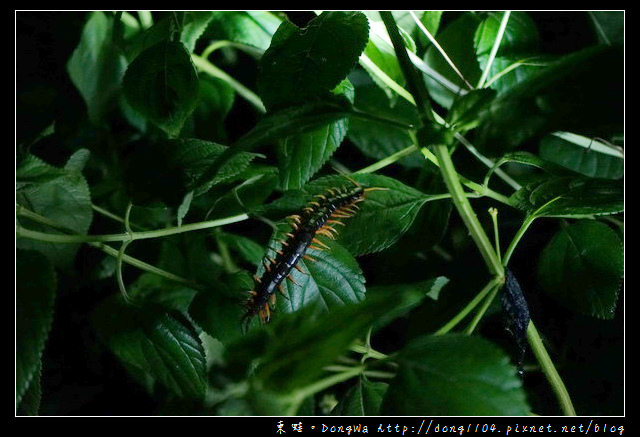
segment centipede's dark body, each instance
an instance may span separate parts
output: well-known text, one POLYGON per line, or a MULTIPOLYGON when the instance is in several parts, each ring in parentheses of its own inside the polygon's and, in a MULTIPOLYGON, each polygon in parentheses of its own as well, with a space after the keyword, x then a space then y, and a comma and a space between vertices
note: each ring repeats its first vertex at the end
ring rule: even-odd
POLYGON ((292 279, 290 275, 293 268, 302 271, 298 265, 299 261, 303 258, 312 259, 305 253, 309 247, 319 250, 329 247, 317 238, 321 234, 333 239, 337 231, 330 225, 335 224, 345 225, 337 219, 347 218, 354 214, 357 208, 356 204, 364 199, 365 189, 358 185, 354 187, 333 188, 328 190, 323 194, 317 195, 299 214, 289 216, 292 231, 286 234, 288 238, 282 242, 282 248, 277 250, 275 258, 266 257, 264 261, 265 270, 261 278, 256 278, 256 289, 250 292, 250 297, 246 303, 247 310, 246 319, 257 314, 263 323, 270 320, 270 308, 275 303, 276 291, 283 293, 282 282, 287 278, 292 279))

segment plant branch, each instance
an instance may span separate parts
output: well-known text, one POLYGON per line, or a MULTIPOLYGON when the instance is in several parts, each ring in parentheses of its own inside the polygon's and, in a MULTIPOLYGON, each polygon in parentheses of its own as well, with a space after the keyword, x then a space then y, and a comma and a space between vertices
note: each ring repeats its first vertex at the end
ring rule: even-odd
POLYGON ((129 232, 118 234, 89 235, 71 234, 68 235, 48 233, 31 230, 18 225, 16 229, 17 235, 21 237, 54 243, 72 244, 77 243, 102 242, 108 242, 136 240, 163 237, 192 231, 213 228, 237 222, 244 221, 250 217, 246 214, 242 214, 220 219, 195 223, 174 227, 149 231, 133 232, 129 232))
POLYGON ((569 395, 566 388, 553 363, 545 348, 541 339, 532 320, 527 327, 527 335, 529 343, 547 379, 555 392, 561 408, 565 415, 575 416, 576 413, 569 395))
POLYGON ((496 56, 509 20, 510 15, 510 11, 505 11, 502 17, 501 22, 499 28, 486 64, 478 83, 476 88, 482 88, 489 74, 491 67, 496 56))

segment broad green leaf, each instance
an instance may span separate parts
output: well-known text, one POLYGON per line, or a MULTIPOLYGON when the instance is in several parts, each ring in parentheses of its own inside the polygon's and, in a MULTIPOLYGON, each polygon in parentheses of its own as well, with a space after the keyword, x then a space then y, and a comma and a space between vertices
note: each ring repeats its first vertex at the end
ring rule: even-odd
POLYGON ((99 334, 115 355, 126 365, 153 378, 179 397, 202 399, 206 390, 206 361, 203 346, 191 323, 178 313, 170 313, 162 309, 149 305, 138 307, 125 304, 119 299, 112 298, 105 301, 99 306, 94 315, 94 323, 99 334))
POLYGON ((193 53, 197 41, 202 36, 213 17, 214 12, 210 11, 187 11, 183 13, 183 23, 180 40, 185 46, 189 53, 193 53))
POLYGON ((541 141, 539 147, 541 157, 556 164, 574 171, 583 175, 595 178, 616 179, 622 178, 624 174, 624 158, 622 154, 615 154, 616 150, 611 151, 607 150, 607 146, 595 139, 591 139, 579 136, 578 139, 584 140, 580 144, 570 141, 558 135, 552 134, 544 137, 541 141))
POLYGON ((269 46, 272 38, 282 21, 279 17, 268 11, 213 11, 213 16, 205 33, 205 37, 212 39, 222 40, 226 40, 255 47, 262 50, 266 50, 269 46))
POLYGON ((197 291, 187 286, 168 280, 152 273, 145 272, 138 277, 135 281, 127 286, 127 293, 132 300, 137 302, 140 301, 152 303, 159 305, 167 309, 184 312, 188 308, 197 291))
POLYGON ((128 60, 131 61, 135 59, 140 53, 158 44, 169 41, 173 33, 175 21, 173 17, 168 16, 158 21, 143 31, 135 34, 126 42, 125 49, 125 53, 128 60))
MULTIPOLYGON (((573 175, 572 173, 554 163, 541 158, 533 153, 522 151, 506 152, 489 170, 485 176, 484 183, 488 186, 491 178, 496 170, 505 164, 517 164, 537 168, 552 175, 562 176, 573 175)), ((515 199, 526 193, 526 190, 514 194, 513 197, 515 199)))
POLYGON ((213 189, 204 195, 194 198, 194 203, 202 210, 210 212, 210 219, 229 217, 233 215, 252 212, 260 210, 265 203, 278 187, 279 181, 278 170, 274 167, 252 164, 245 170, 232 179, 234 183, 241 182, 230 190, 223 186, 219 190, 213 189))
POLYGON ((39 411, 42 396, 41 375, 41 362, 39 362, 32 381, 19 403, 16 414, 18 416, 24 415, 29 416, 37 416, 39 411))
POLYGON ((350 104, 343 97, 331 96, 324 100, 314 101, 272 112, 263 118, 246 134, 237 140, 233 146, 226 151, 203 173, 197 186, 213 178, 227 161, 239 153, 255 149, 257 147, 284 137, 292 136, 308 132, 343 118, 351 112, 350 104))
POLYGON ((347 75, 355 65, 368 40, 368 23, 366 18, 361 12, 325 12, 309 22, 303 30, 287 20, 282 23, 273 37, 270 46, 261 59, 258 81, 258 90, 267 108, 271 110, 299 104, 318 98, 326 97, 347 75))
POLYGON ((67 171, 55 167, 47 163, 35 155, 28 154, 17 163, 16 174, 16 190, 19 190, 31 184, 42 184, 54 180, 67 174, 67 171))
POLYGON ((205 140, 221 142, 228 142, 228 136, 225 127, 225 120, 235 101, 235 91, 224 81, 210 76, 200 77, 199 84, 199 95, 198 104, 193 113, 193 137, 205 140))
POLYGON ((216 233, 216 239, 237 253, 245 261, 255 266, 259 265, 264 254, 264 247, 251 239, 243 236, 225 232, 216 233))
POLYGON ((516 371, 503 351, 483 338, 458 335, 446 335, 442 336, 424 336, 414 339, 399 352, 397 359, 399 365, 395 379, 391 381, 383 402, 382 413, 387 415, 470 416, 527 415, 529 411, 521 381, 516 375, 516 371))
POLYGON ((593 179, 581 177, 561 176, 554 176, 527 185, 519 190, 510 198, 514 206, 538 217, 551 217, 582 218, 586 216, 615 214, 624 211, 624 190, 621 182, 602 179, 593 179))
MULTIPOLYGON (((381 122, 354 117, 349 120, 348 138, 362 153, 371 158, 378 160, 383 159, 412 145, 412 140, 407 130, 381 122)), ((390 100, 384 92, 372 82, 367 80, 356 86, 356 93, 354 106, 360 111, 395 120, 402 120, 414 125, 417 121, 415 107, 402 99, 398 99, 394 102, 390 100)), ((398 161, 398 163, 408 167, 422 167, 425 159, 417 152, 398 161)))
POLYGON ((369 296, 375 296, 379 294, 393 295, 397 296, 397 302, 394 309, 388 313, 374 324, 374 330, 377 330, 394 320, 405 315, 422 303, 426 297, 437 300, 440 292, 445 285, 449 282, 448 278, 441 276, 429 280, 406 284, 400 284, 385 286, 376 286, 368 288, 367 292, 369 296), (405 299, 400 302, 400 298, 405 299))
MULTIPOLYGON (((17 171, 18 181, 30 181, 29 185, 24 186, 16 192, 16 203, 42 216, 73 233, 86 234, 92 221, 91 194, 87 183, 81 172, 70 170, 74 167, 73 160, 69 165, 70 169, 62 169, 51 166, 36 157, 27 157, 17 171)), ((55 266, 61 268, 70 268, 79 244, 59 244, 21 238, 17 238, 17 248, 36 250, 46 255, 55 266)), ((53 233, 62 233, 56 230, 21 216, 18 221, 23 226, 32 230, 53 233)))
POLYGON ((415 219, 422 206, 428 201, 430 196, 414 189, 394 179, 379 175, 369 174, 353 175, 355 181, 366 187, 383 189, 366 193, 364 202, 360 203, 360 211, 351 218, 346 220, 345 230, 341 230, 339 241, 352 253, 357 256, 383 250, 395 243, 409 228, 415 219))
POLYGON ((121 56, 113 42, 113 20, 104 13, 99 11, 91 13, 82 33, 80 41, 67 64, 67 70, 72 81, 82 96, 87 106, 90 121, 97 125, 104 123, 108 112, 115 103, 115 99, 120 91, 120 83, 127 64, 125 58, 121 56))
POLYGON ((171 150, 171 155, 170 159, 174 160, 177 165, 184 169, 188 189, 196 189, 196 194, 206 191, 213 186, 227 181, 238 175, 247 168, 249 164, 257 155, 245 152, 237 153, 222 166, 214 178, 206 182, 204 186, 199 186, 195 185, 200 179, 202 175, 211 164, 229 148, 216 143, 194 139, 180 139, 168 141, 167 147, 171 150))
POLYGON ((380 407, 384 395, 390 384, 380 382, 370 381, 365 378, 361 377, 355 385, 349 389, 340 402, 331 413, 332 415, 347 416, 374 416, 379 415, 380 407))
MULTIPOLYGON (((16 353, 15 372, 16 386, 16 406, 20 405, 24 398, 28 398, 26 402, 36 401, 30 397, 38 395, 42 353, 52 325, 56 290, 56 275, 52 265, 42 254, 32 251, 17 250, 16 255, 16 353)), ((28 406, 24 406, 29 410, 34 411, 28 406)))
MULTIPOLYGON (((368 18, 371 30, 370 34, 370 38, 363 53, 376 67, 392 80, 401 86, 405 85, 405 79, 390 41, 385 27, 378 11, 364 11, 368 18)), ((390 88, 386 82, 380 78, 375 69, 366 62, 361 64, 369 74, 374 83, 384 91, 390 100, 397 101, 397 95, 394 90, 390 88)), ((415 53, 416 48, 415 43, 407 31, 400 25, 399 30, 407 48, 415 53)), ((397 21, 402 12, 392 12, 397 21)), ((413 20, 406 14, 411 22, 415 28, 413 20)))
POLYGON ((139 54, 128 67, 123 80, 123 90, 129 104, 168 134, 174 137, 178 135, 186 119, 196 107, 199 87, 197 74, 189 53, 181 42, 160 42, 139 54))
POLYGON ((250 366, 254 366, 253 379, 266 389, 287 394, 316 380, 323 372, 325 367, 346 351, 355 339, 365 334, 370 325, 395 305, 396 300, 388 296, 375 298, 370 298, 358 303, 335 307, 327 314, 321 305, 309 305, 296 312, 288 314, 280 314, 268 325, 252 330, 240 340, 227 348, 225 360, 229 369, 233 369, 240 378, 250 366))
MULTIPOLYGON (((311 304, 328 311, 335 307, 362 301, 365 297, 364 277, 357 262, 350 253, 337 243, 319 235, 318 239, 327 245, 330 249, 316 250, 310 247, 305 253, 314 260, 302 259, 297 263, 302 272, 294 268, 290 271, 292 280, 285 279, 282 283, 283 292, 286 297, 278 296, 277 308, 278 312, 293 312, 311 304)), ((274 234, 268 245, 266 256, 275 259, 277 250, 282 250, 282 241, 288 237, 279 232, 274 234)), ((264 265, 260 264, 256 273, 260 278, 263 274, 265 269, 264 265)), ((289 228, 287 232, 293 231, 289 228)))
POLYGON ((447 122, 455 132, 463 132, 475 128, 480 122, 480 116, 481 112, 486 106, 490 104, 495 95, 495 91, 488 89, 473 90, 454 101, 447 115, 447 122))
POLYGON ((248 291, 252 289, 254 285, 252 279, 248 274, 240 272, 224 278, 218 283, 198 292, 189 308, 189 315, 207 334, 226 345, 242 337, 242 323, 245 309, 242 304, 249 296, 248 291))
POLYGON ((182 203, 185 195, 193 190, 195 196, 201 195, 216 185, 227 182, 243 172, 256 155, 244 152, 234 153, 232 157, 223 164, 217 174, 210 178, 204 179, 203 174, 217 159, 228 151, 228 147, 212 142, 195 139, 176 139, 153 143, 144 142, 131 144, 133 150, 127 162, 125 176, 128 192, 135 204, 143 205, 158 200, 168 205, 176 206, 182 203))
MULTIPOLYGON (((429 200, 430 196, 405 185, 394 179, 380 175, 368 174, 353 174, 349 177, 366 188, 383 188, 365 194, 365 200, 358 204, 359 211, 351 217, 344 220, 345 226, 338 229, 337 241, 344 246, 350 252, 356 256, 383 250, 397 241, 411 225, 422 205, 429 200)), ((352 186, 353 182, 343 176, 326 176, 310 182, 301 190, 293 190, 286 192, 284 196, 265 207, 265 212, 277 214, 290 214, 303 208, 313 195, 325 193, 331 188, 347 187, 352 186)))
MULTIPOLYGON (((480 20, 474 15, 465 13, 447 25, 437 36, 437 41, 460 72, 469 85, 475 85, 480 77, 481 73, 475 54, 474 43, 474 33, 480 20)), ((431 45, 424 56, 425 63, 458 87, 466 90, 470 89, 453 69, 435 46, 431 45)), ((449 108, 457 96, 453 91, 445 87, 441 83, 425 74, 425 81, 431 97, 440 105, 449 108)))
POLYGON ((596 46, 567 55, 500 94, 488 107, 481 118, 481 122, 477 130, 477 145, 483 148, 486 153, 495 153, 513 149, 531 138, 558 130, 570 131, 597 136, 606 137, 621 130, 623 110, 623 90, 620 85, 623 77, 621 52, 611 47, 596 46), (600 83, 599 87, 594 87, 592 83, 600 83))
POLYGON ((583 220, 562 227, 541 253, 538 269, 538 280, 543 290, 573 310, 596 317, 608 319, 613 318, 624 271, 624 254, 623 243, 615 232, 605 224, 596 221, 583 220))
POLYGON ((587 12, 592 23, 596 34, 600 42, 608 45, 615 44, 624 44, 624 25, 625 15, 624 11, 590 11, 587 12))
MULTIPOLYGON (((347 133, 349 119, 340 119, 304 133, 287 137, 278 141, 277 147, 280 175, 281 190, 299 188, 311 178, 333 154, 341 144, 347 133)), ((353 100, 353 86, 345 79, 332 93, 346 96, 348 100, 353 100)))
MULTIPOLYGON (((526 12, 518 11, 512 11, 502 37, 498 51, 492 63, 487 77, 490 78, 511 66, 515 61, 532 57, 537 51, 539 38, 536 25, 526 12)), ((474 36, 474 46, 481 71, 485 69, 501 23, 504 12, 500 13, 488 13, 478 26, 474 36)), ((525 65, 520 65, 509 73, 492 82, 490 87, 501 92, 523 80, 537 68, 525 65)))

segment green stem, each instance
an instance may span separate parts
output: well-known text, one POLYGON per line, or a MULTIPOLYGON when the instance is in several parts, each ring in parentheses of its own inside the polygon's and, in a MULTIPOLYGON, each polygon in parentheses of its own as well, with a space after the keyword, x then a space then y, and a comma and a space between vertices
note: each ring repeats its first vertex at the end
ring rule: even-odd
POLYGON ((191 57, 194 64, 197 68, 212 76, 227 82, 231 87, 255 107, 260 113, 265 113, 266 109, 259 96, 236 80, 225 72, 211 63, 206 59, 195 54, 192 54, 191 57))
MULTIPOLYGON (((122 257, 122 261, 137 268, 173 281, 186 285, 191 288, 198 289, 202 289, 203 287, 189 280, 151 265, 129 255, 123 254, 122 257)), ((103 243, 97 242, 89 242, 88 245, 100 250, 106 254, 115 258, 119 257, 119 251, 103 243)))
POLYGON ((527 336, 531 347, 547 379, 551 385, 554 392, 555 392, 561 408, 565 415, 574 416, 576 415, 571 399, 564 384, 544 346, 543 343, 533 322, 531 321, 528 326, 527 331, 527 336))
POLYGON ((181 233, 217 227, 246 220, 250 217, 246 213, 234 216, 208 221, 189 224, 181 226, 149 231, 136 232, 116 234, 90 235, 85 235, 73 234, 69 235, 46 233, 32 230, 17 226, 16 231, 17 235, 21 237, 26 238, 54 243, 64 243, 68 244, 96 242, 109 242, 135 240, 164 237, 181 233))
MULTIPOLYGON (((477 193, 479 195, 489 197, 495 200, 510 206, 513 206, 509 198, 487 187, 467 179, 460 175, 456 175, 461 183, 477 193)), ((440 168, 440 163, 437 157, 426 147, 422 147, 420 150, 424 157, 435 165, 440 168)))
POLYGON ((435 153, 438 160, 443 178, 452 197, 453 202, 463 220, 491 273, 495 276, 504 276, 504 270, 487 236, 477 218, 463 190, 459 179, 449 153, 447 146, 443 145, 435 145, 435 153))
POLYGON ((508 247, 504 255, 502 263, 506 267, 517 245, 525 233, 536 218, 535 215, 528 215, 525 219, 519 230, 516 233, 514 237, 508 247))
POLYGON ((465 335, 471 335, 488 309, 495 298, 495 297, 501 288, 502 284, 500 283, 495 285, 485 300, 484 303, 480 309, 476 314, 469 325, 465 331, 465 335))
POLYGON ((499 277, 495 277, 487 283, 479 293, 457 314, 448 322, 434 333, 436 335, 443 335, 449 332, 465 318, 476 306, 480 304, 485 297, 497 286, 501 285, 504 281, 504 279, 499 277))
POLYGON ((306 398, 337 384, 362 374, 365 370, 365 366, 359 366, 357 367, 350 368, 344 372, 335 374, 307 386, 299 389, 293 392, 293 397, 299 401, 306 399, 306 398))
POLYGON ((412 145, 390 155, 365 168, 358 170, 353 174, 358 174, 373 173, 381 169, 398 161, 403 158, 419 151, 419 150, 413 143, 412 145))
POLYGON ((496 56, 509 20, 510 11, 505 11, 502 18, 499 28, 490 53, 486 64, 478 83, 476 88, 482 88, 489 74, 491 67, 496 56))

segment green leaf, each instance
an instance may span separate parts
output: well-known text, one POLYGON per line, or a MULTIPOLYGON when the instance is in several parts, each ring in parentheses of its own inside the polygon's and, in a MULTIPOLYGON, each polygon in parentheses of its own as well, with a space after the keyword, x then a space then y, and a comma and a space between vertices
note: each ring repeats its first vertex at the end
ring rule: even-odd
POLYGON ((253 286, 253 282, 250 276, 242 271, 224 278, 217 284, 200 291, 193 300, 189 308, 189 314, 200 327, 209 335, 226 345, 242 337, 242 318, 245 310, 241 302, 248 297, 248 292, 253 286))
MULTIPOLYGON (((280 312, 293 312, 312 304, 327 311, 335 307, 362 301, 365 297, 364 277, 360 268, 354 257, 338 243, 319 236, 320 240, 330 247, 329 249, 317 250, 310 248, 305 252, 316 261, 301 259, 297 264, 303 272, 296 269, 291 270, 292 281, 284 280, 282 284, 283 290, 287 298, 280 297, 276 308, 280 312)), ((287 237, 278 232, 273 236, 268 245, 267 257, 275 258, 276 254, 274 249, 279 250, 282 246, 282 241, 287 237)), ((256 273, 260 278, 265 270, 264 265, 260 264, 256 273)))
POLYGON ((216 235, 217 239, 234 251, 243 259, 253 265, 258 266, 262 259, 264 252, 264 247, 251 239, 243 236, 225 232, 221 232, 216 235))
POLYGON ((567 55, 501 93, 488 107, 481 118, 481 123, 476 131, 478 135, 476 143, 488 153, 494 153, 512 150, 531 138, 558 130, 571 131, 595 136, 606 137, 616 132, 620 132, 623 116, 623 90, 620 84, 623 76, 621 51, 609 47, 595 46, 567 55), (601 85, 594 88, 594 82, 601 85))
MULTIPOLYGON (((365 201, 359 204, 359 212, 344 221, 346 226, 340 227, 337 241, 350 252, 356 256, 383 250, 397 241, 411 225, 422 205, 429 200, 430 196, 420 192, 394 179, 384 176, 372 174, 351 174, 351 178, 364 187, 375 187, 384 189, 370 192, 365 195, 365 201)), ((289 190, 284 196, 263 208, 265 212, 277 214, 288 214, 303 208, 313 195, 322 194, 332 188, 350 186, 354 183, 342 176, 327 176, 309 182, 302 190, 289 190)))
POLYGON ((97 125, 104 123, 108 112, 114 105, 115 99, 120 91, 120 82, 127 64, 125 58, 121 56, 113 42, 113 20, 102 12, 92 12, 84 27, 80 41, 67 64, 67 70, 71 80, 82 96, 87 106, 90 121, 97 125))
POLYGON ((561 176, 554 176, 527 185, 516 192, 510 199, 515 206, 529 214, 533 214, 537 217, 551 217, 582 218, 593 215, 609 215, 624 211, 624 190, 621 182, 601 179, 593 179, 581 177, 561 176))
POLYGON ((228 147, 212 142, 195 139, 175 139, 154 143, 135 143, 127 164, 125 176, 128 192, 135 204, 143 205, 158 200, 172 206, 180 205, 187 193, 193 190, 195 196, 201 195, 219 184, 228 182, 243 172, 256 155, 251 153, 241 152, 234 153, 232 158, 225 162, 214 177, 204 179, 203 174, 217 159, 228 151, 228 147))
MULTIPOLYGON (((278 141, 277 149, 280 174, 281 190, 299 188, 311 178, 333 154, 341 144, 347 133, 349 119, 340 119, 314 129, 308 132, 287 137, 278 141)), ((344 95, 348 98, 353 95, 353 87, 346 79, 333 93, 337 95, 344 95)))
POLYGON ((185 120, 197 106, 199 85, 197 74, 188 52, 182 43, 174 42, 160 42, 139 54, 128 67, 123 80, 123 87, 124 93, 130 105, 171 136, 177 136, 181 129, 185 120))
POLYGON ((613 44, 624 44, 624 24, 625 16, 624 11, 589 11, 588 14, 593 24, 594 29, 599 41, 602 43, 610 45, 613 44))
POLYGON ((480 113, 486 106, 490 104, 496 93, 492 90, 488 89, 479 89, 471 91, 454 101, 447 115, 447 122, 455 132, 463 132, 475 128, 480 122, 480 113))
MULTIPOLYGON (((409 132, 405 129, 377 121, 352 117, 349 121, 348 137, 364 155, 377 160, 383 159, 410 146, 412 142, 409 132)), ((396 120, 402 120, 410 124, 417 124, 417 118, 414 106, 403 100, 399 99, 394 102, 377 86, 368 80, 357 85, 354 105, 358 111, 396 120)), ((403 158, 397 162, 404 166, 416 168, 424 166, 424 158, 417 150, 416 153, 403 158)))
POLYGON ((312 383, 323 373, 325 367, 346 351, 355 339, 365 334, 370 325, 396 304, 394 299, 382 296, 377 298, 369 298, 359 303, 335 307, 327 314, 321 305, 307 305, 299 311, 288 314, 281 314, 268 325, 252 330, 239 341, 228 347, 225 359, 228 369, 233 369, 240 378, 249 368, 255 366, 252 375, 254 381, 266 389, 282 393, 291 393, 296 389, 312 383))
POLYGON ((396 242, 409 228, 415 219, 422 206, 428 201, 430 196, 414 189, 394 179, 385 176, 370 174, 353 175, 353 179, 365 187, 386 189, 369 192, 365 196, 365 201, 359 204, 361 210, 351 218, 347 219, 345 229, 340 232, 339 241, 352 253, 357 256, 384 250, 396 242))
POLYGON ((458 335, 445 335, 443 336, 424 336, 414 339, 399 352, 397 359, 399 365, 396 378, 392 380, 383 402, 382 415, 426 415, 440 416, 451 415, 470 416, 525 415, 529 412, 521 382, 504 352, 483 338, 458 335))
POLYGON ((45 183, 66 175, 67 171, 52 166, 36 156, 28 153, 18 164, 16 170, 16 190, 19 190, 31 184, 40 184, 45 183))
POLYGON ((214 40, 226 40, 255 47, 262 50, 266 50, 269 46, 272 38, 282 21, 279 17, 268 11, 213 11, 213 16, 206 31, 204 36, 214 40))
POLYGON ((388 312, 374 324, 374 331, 378 330, 394 320, 407 314, 422 303, 426 297, 437 300, 440 292, 445 285, 449 282, 448 278, 441 276, 429 280, 406 284, 398 284, 386 286, 377 286, 368 288, 367 292, 369 296, 385 295, 390 296, 396 296, 396 303, 393 309, 388 312), (404 299, 401 302, 400 298, 404 299))
POLYGON ((180 39, 190 54, 194 51, 196 43, 202 36, 213 17, 214 12, 210 11, 185 11, 183 14, 183 24, 180 39))
POLYGON ((16 254, 16 322, 15 326, 16 338, 16 371, 15 375, 16 383, 16 407, 23 401, 30 403, 24 407, 32 412, 36 400, 33 396, 38 397, 42 353, 52 325, 56 290, 56 275, 52 265, 43 255, 37 252, 18 250, 16 254))
POLYGON ((226 151, 203 173, 197 186, 214 177, 225 163, 235 155, 244 151, 248 151, 266 143, 277 140, 281 138, 305 133, 348 116, 351 111, 350 104, 343 97, 331 96, 324 100, 308 102, 301 105, 272 112, 262 119, 246 134, 236 141, 234 145, 226 151))
POLYGON ((541 141, 539 147, 541 157, 554 163, 589 177, 611 179, 621 179, 624 174, 624 156, 620 153, 597 140, 575 135, 565 135, 568 133, 557 133, 543 137, 541 141), (577 140, 571 141, 567 140, 577 137, 577 140))
POLYGON ((204 350, 201 341, 190 323, 178 313, 169 313, 162 309, 149 305, 135 307, 125 304, 120 299, 112 298, 103 302, 94 313, 94 323, 99 334, 115 355, 127 366, 149 376, 162 384, 177 396, 185 398, 203 398, 206 390, 206 362, 204 350))
POLYGON ((538 269, 538 280, 543 290, 573 310, 596 317, 609 319, 614 317, 622 277, 624 273, 624 254, 622 242, 616 233, 606 225, 596 221, 582 220, 570 225, 562 227, 545 248, 540 257, 538 269))
MULTIPOLYGON (((78 234, 86 234, 92 221, 91 195, 87 182, 80 172, 72 170, 74 166, 73 159, 69 164, 69 169, 62 169, 51 166, 36 157, 28 156, 17 170, 17 182, 29 181, 29 185, 17 184, 23 187, 16 192, 16 202, 27 209, 48 219, 63 228, 78 234)), ((36 250, 46 255, 55 266, 61 268, 70 268, 79 244, 59 244, 27 239, 18 238, 16 243, 18 248, 36 250)), ((19 223, 23 226, 32 230, 53 233, 62 233, 26 218, 20 216, 19 223)))
POLYGON ((347 75, 355 65, 368 40, 368 23, 366 17, 361 12, 325 12, 309 22, 303 30, 287 20, 282 23, 273 37, 270 47, 264 54, 260 62, 260 73, 258 79, 258 89, 266 107, 271 110, 299 104, 318 98, 326 97, 347 75))
POLYGON ((232 107, 235 101, 235 91, 225 81, 210 76, 200 77, 199 84, 199 97, 198 104, 193 114, 193 125, 194 137, 199 139, 222 142, 228 142, 228 136, 225 129, 224 122, 232 107))
POLYGON ((39 362, 32 381, 23 396, 18 406, 16 414, 18 416, 22 415, 33 416, 37 416, 40 406, 42 396, 41 377, 41 362, 39 362))
MULTIPOLYGON (((474 41, 474 33, 480 20, 475 16, 469 13, 465 13, 447 25, 443 31, 438 34, 437 38, 438 42, 469 84, 475 84, 480 77, 481 73, 475 54, 474 41)), ((435 46, 431 45, 424 56, 424 62, 438 73, 458 87, 468 90, 469 88, 453 69, 435 46)), ((440 105, 449 108, 457 96, 455 92, 445 87, 435 79, 425 74, 425 82, 432 98, 440 105)))
MULTIPOLYGON (((518 11, 511 11, 498 51, 490 67, 488 78, 498 74, 522 59, 532 58, 538 50, 538 31, 534 22, 526 12, 518 11)), ((486 67, 488 59, 498 33, 503 13, 489 13, 478 25, 474 37, 474 45, 479 65, 483 72, 486 67)), ((503 92, 525 79, 531 74, 536 71, 538 67, 526 65, 520 65, 508 74, 503 75, 491 83, 491 87, 499 92, 503 92)))
POLYGON ((332 412, 331 415, 348 416, 372 416, 379 415, 380 407, 384 396, 389 386, 387 383, 371 381, 361 377, 355 385, 349 389, 332 412))

